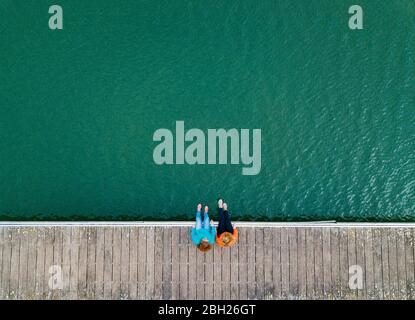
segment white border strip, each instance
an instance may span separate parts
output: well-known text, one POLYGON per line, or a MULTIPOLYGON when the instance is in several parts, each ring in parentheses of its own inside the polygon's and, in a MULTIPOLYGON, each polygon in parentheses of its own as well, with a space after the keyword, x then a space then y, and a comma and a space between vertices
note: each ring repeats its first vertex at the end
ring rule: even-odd
MULTIPOLYGON (((84 221, 47 221, 43 222, 31 221, 0 221, 0 227, 189 227, 194 226, 195 222, 191 221, 84 221)), ((264 222, 234 221, 235 227, 260 227, 283 228, 295 228, 320 227, 359 228, 415 228, 415 223, 389 223, 357 222, 345 222, 327 221, 305 222, 264 222)))

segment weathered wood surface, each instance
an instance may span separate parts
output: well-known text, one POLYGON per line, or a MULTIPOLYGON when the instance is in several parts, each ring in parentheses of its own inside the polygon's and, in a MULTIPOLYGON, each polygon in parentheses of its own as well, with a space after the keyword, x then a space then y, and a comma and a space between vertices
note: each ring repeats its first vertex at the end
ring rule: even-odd
POLYGON ((76 226, 30 227, 14 227, 0 226, 0 299, 328 299, 415 299, 415 230, 410 227, 389 228, 363 227, 239 227, 240 237, 237 247, 221 248, 215 246, 211 252, 202 253, 192 244, 189 235, 191 227, 129 226, 112 226, 80 227, 76 226), (362 272, 362 288, 350 288, 350 267, 356 265, 362 272))

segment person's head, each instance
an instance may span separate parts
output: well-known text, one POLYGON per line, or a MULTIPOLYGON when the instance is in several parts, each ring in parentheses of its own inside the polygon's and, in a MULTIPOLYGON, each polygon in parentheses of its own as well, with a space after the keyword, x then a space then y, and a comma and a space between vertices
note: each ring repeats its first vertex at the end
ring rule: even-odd
POLYGON ((233 237, 231 234, 227 233, 225 233, 222 237, 222 241, 226 247, 231 241, 232 241, 233 237))
POLYGON ((207 239, 202 239, 199 245, 197 246, 200 251, 205 252, 213 248, 212 247, 212 246, 207 239))

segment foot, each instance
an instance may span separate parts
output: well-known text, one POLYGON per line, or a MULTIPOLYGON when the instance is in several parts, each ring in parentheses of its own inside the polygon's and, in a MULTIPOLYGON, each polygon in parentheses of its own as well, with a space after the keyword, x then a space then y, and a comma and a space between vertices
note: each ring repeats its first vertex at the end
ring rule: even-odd
POLYGON ((227 203, 223 203, 223 207, 224 211, 227 211, 227 203))
POLYGON ((205 206, 204 211, 206 214, 208 211, 208 206, 205 206))
POLYGON ((198 204, 197 207, 197 211, 200 212, 202 207, 202 204, 198 204))
POLYGON ((218 199, 218 208, 222 208, 223 206, 223 200, 222 199, 218 199))

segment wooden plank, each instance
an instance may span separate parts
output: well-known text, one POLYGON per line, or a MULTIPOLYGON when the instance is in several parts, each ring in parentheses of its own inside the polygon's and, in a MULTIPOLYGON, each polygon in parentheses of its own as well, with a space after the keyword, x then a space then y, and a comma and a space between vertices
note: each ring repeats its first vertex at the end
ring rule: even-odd
POLYGON ((54 250, 53 246, 54 240, 54 231, 52 227, 46 227, 45 230, 45 268, 44 281, 43 279, 44 284, 44 288, 43 299, 51 299, 53 294, 53 286, 51 286, 52 282, 50 280, 52 276, 54 271, 53 262, 53 256, 54 250))
POLYGON ((274 292, 273 283, 273 228, 264 228, 264 285, 264 299, 268 300, 273 298, 273 290, 274 292))
POLYGON ((3 259, 4 237, 3 239, 4 227, 2 226, 0 226, 0 300, 5 298, 3 296, 2 279, 2 272, 3 262, 2 264, 3 259))
POLYGON ((80 237, 79 247, 78 268, 78 299, 87 299, 87 274, 88 264, 87 266, 88 258, 88 228, 86 227, 79 228, 80 233, 79 237, 80 237))
MULTIPOLYGON (((408 264, 408 261, 406 266, 407 270, 411 270, 411 272, 414 272, 414 277, 415 275, 415 228, 413 228, 412 227, 411 232, 408 233, 410 236, 411 241, 409 243, 412 248, 412 251, 414 259, 412 260, 412 264, 408 264)), ((413 300, 415 300, 415 282, 414 280, 413 282, 411 277, 410 287, 411 285, 410 290, 411 293, 410 298, 413 300)))
POLYGON ((375 299, 375 286, 374 273, 375 275, 374 266, 374 255, 373 248, 372 233, 370 228, 363 229, 364 243, 365 253, 364 251, 365 263, 365 275, 366 299, 375 299))
POLYGON ((18 293, 17 295, 19 299, 26 299, 28 291, 27 285, 28 281, 28 248, 29 244, 28 233, 28 228, 21 228, 20 237, 20 245, 19 268, 19 277, 18 275, 19 280, 18 293))
POLYGON ((205 255, 212 255, 212 252, 202 253, 195 245, 191 240, 191 228, 186 228, 187 243, 188 267, 188 280, 187 278, 188 286, 188 297, 191 299, 204 299, 205 295, 205 280, 204 276, 205 270, 205 255))
POLYGON ((415 262, 414 253, 414 237, 412 229, 408 228, 404 230, 405 244, 406 269, 406 275, 407 283, 406 288, 408 299, 415 300, 415 275, 414 266, 415 262))
POLYGON ((104 299, 104 273, 105 265, 104 267, 105 253, 105 228, 101 227, 97 227, 96 234, 96 247, 95 270, 95 299, 100 300, 104 299))
POLYGON ((115 300, 120 300, 121 273, 121 255, 122 235, 122 231, 121 227, 113 227, 112 244, 112 281, 111 294, 111 298, 115 300))
MULTIPOLYGON (((196 290, 196 299, 201 300, 205 299, 204 298, 205 290, 204 284, 205 280, 204 274, 205 270, 204 271, 205 265, 205 259, 206 255, 211 255, 213 252, 204 253, 202 252, 194 246, 195 250, 195 253, 196 257, 194 262, 196 265, 196 283, 197 281, 196 290)), ((188 262, 191 262, 190 258, 188 262)), ((191 286, 190 282, 188 286, 191 286)), ((189 276, 190 279, 190 274, 189 276)), ((190 273, 190 269, 189 272, 190 273)))
POLYGON ((53 281, 51 281, 52 289, 52 295, 51 299, 57 300, 62 298, 62 289, 61 285, 63 285, 63 264, 62 260, 63 246, 63 235, 62 228, 54 227, 50 229, 53 234, 53 245, 52 243, 53 251, 53 260, 52 264, 57 268, 53 270, 53 275, 49 274, 50 277, 54 277, 53 281))
POLYGON ((306 256, 306 228, 298 228, 297 233, 297 238, 298 252, 297 250, 298 258, 298 299, 306 299, 307 293, 307 286, 306 288, 307 281, 306 277, 307 273, 306 256))
POLYGON ((348 250, 348 241, 347 228, 339 228, 339 248, 340 256, 339 260, 340 264, 340 289, 342 299, 350 299, 349 277, 349 273, 348 250))
MULTIPOLYGON (((203 277, 204 269, 203 271, 204 266, 203 261, 199 267, 201 257, 203 259, 200 252, 197 248, 192 241, 188 241, 187 245, 189 261, 188 274, 188 298, 194 300, 197 298, 200 299, 204 294, 204 281, 203 277), (201 281, 197 279, 197 275, 201 275, 201 281)), ((190 234, 191 230, 190 228, 186 230, 190 234)), ((211 252, 207 254, 211 255, 211 252)))
POLYGON ((331 258, 331 267, 332 289, 332 297, 337 300, 341 298, 341 282, 340 273, 341 275, 340 268, 340 249, 339 228, 335 227, 330 229, 330 236, 331 258))
POLYGON ((36 266, 36 273, 35 280, 36 278, 35 293, 35 299, 43 299, 44 287, 48 285, 44 283, 45 269, 45 250, 46 246, 45 239, 45 228, 37 228, 37 243, 36 266))
POLYGON ((146 257, 147 261, 146 266, 146 299, 154 299, 154 288, 155 278, 154 271, 155 273, 154 262, 154 227, 149 227, 147 228, 146 237, 146 257))
MULTIPOLYGON (((69 296, 70 284, 70 270, 71 264, 70 266, 71 258, 71 227, 63 227, 62 232, 62 278, 63 282, 62 297, 68 298, 67 297, 69 296)), ((37 246, 39 249, 39 244, 37 246)))
POLYGON ((5 246, 4 233, 4 229, 6 229, 2 226, 0 226, 0 300, 5 299, 3 290, 4 290, 2 285, 3 263, 4 259, 3 258, 3 251, 5 246))
POLYGON ((356 264, 362 268, 363 274, 362 272, 363 280, 363 287, 362 289, 357 291, 357 298, 360 299, 367 299, 367 286, 366 282, 367 278, 366 270, 365 253, 365 241, 366 237, 364 228, 357 228, 355 229, 356 239, 356 264))
POLYGON ((139 262, 138 259, 138 255, 139 227, 131 227, 129 230, 129 287, 129 298, 134 300, 137 299, 138 291, 138 266, 139 262))
POLYGON ((315 274, 314 251, 314 232, 313 228, 307 228, 306 231, 306 262, 307 268, 306 277, 307 295, 307 299, 314 299, 315 297, 314 293, 315 289, 314 284, 315 286, 315 279, 314 281, 315 274))
POLYGON ((380 229, 371 229, 372 235, 373 259, 374 271, 373 276, 374 274, 374 299, 383 299, 383 278, 382 271, 383 273, 382 252, 382 237, 380 229))
POLYGON ((286 300, 289 296, 289 289, 290 277, 289 262, 290 264, 289 255, 289 241, 288 232, 287 228, 282 228, 281 231, 281 286, 281 297, 286 300))
POLYGON ((255 243, 255 228, 251 227, 247 229, 248 235, 247 233, 248 240, 247 247, 248 263, 247 267, 248 271, 248 299, 255 299, 256 297, 256 285, 255 280, 256 282, 255 276, 256 272, 255 267, 256 269, 255 256, 256 258, 255 251, 256 250, 255 243))
POLYGON ((37 242, 37 228, 28 228, 28 267, 26 293, 25 298, 30 300, 35 299, 36 277, 36 264, 37 242))
MULTIPOLYGON (((124 300, 129 298, 129 278, 130 272, 129 274, 130 260, 130 227, 122 227, 121 230, 121 268, 120 299, 124 300)), ((160 274, 161 277, 161 271, 160 274)))
POLYGON ((248 299, 248 284, 247 286, 248 278, 248 265, 247 242, 247 228, 238 228, 238 237, 239 263, 238 267, 239 281, 239 299, 248 299))
POLYGON ((86 276, 87 282, 87 289, 86 298, 91 300, 95 299, 96 273, 96 269, 97 247, 97 228, 93 227, 88 227, 87 230, 88 243, 87 252, 87 272, 86 276))
POLYGON ((162 269, 163 257, 163 229, 165 228, 159 227, 155 227, 154 254, 154 299, 158 300, 162 299, 162 273, 163 267, 162 269))
POLYGON ((146 296, 146 273, 147 255, 146 250, 147 252, 147 228, 143 227, 139 227, 138 244, 138 277, 137 298, 143 300, 146 296))
POLYGON ((163 235, 163 279, 162 294, 164 300, 168 300, 172 298, 172 227, 167 227, 169 228, 164 228, 163 235))
POLYGON ((331 233, 330 228, 322 228, 322 239, 323 253, 322 251, 323 257, 323 295, 325 299, 333 299, 333 292, 332 287, 333 283, 332 279, 331 262, 331 233))
MULTIPOLYGON (((213 283, 214 279, 214 276, 213 271, 214 273, 213 258, 214 250, 210 250, 212 251, 210 252, 204 256, 204 262, 205 260, 204 269, 205 273, 204 277, 205 281, 204 286, 204 299, 208 300, 212 300, 215 296, 213 283)), ((213 247, 217 246, 214 243, 213 247)), ((196 251, 195 252, 200 250, 194 249, 196 251)), ((196 278, 197 280, 197 275, 196 278)))
POLYGON ((320 299, 324 298, 324 280, 323 257, 323 241, 322 228, 313 228, 314 250, 314 274, 315 276, 314 281, 315 281, 314 285, 315 291, 314 290, 315 295, 315 299, 320 299))
POLYGON ((11 265, 10 260, 11 262, 11 254, 12 228, 3 227, 3 241, 2 265, 2 276, 1 297, 7 300, 9 297, 10 279, 11 265))
POLYGON ((264 272, 264 235, 263 228, 255 228, 255 283, 256 299, 264 299, 264 283, 265 279, 264 272))
POLYGON ((299 292, 298 277, 298 255, 297 232, 297 228, 288 228, 289 253, 289 299, 298 299, 299 292))
POLYGON ((111 299, 112 295, 112 287, 113 265, 113 227, 106 227, 104 230, 104 266, 103 289, 103 299, 107 300, 111 299))
POLYGON ((389 262, 389 251, 388 238, 387 229, 383 228, 384 229, 380 229, 381 235, 381 247, 382 257, 381 255, 382 261, 382 268, 383 288, 383 299, 390 299, 392 298, 390 286, 389 262))
POLYGON ((414 299, 414 269, 414 230, 409 228, 278 228, 240 228, 238 245, 228 248, 215 247, 213 251, 202 253, 189 241, 189 227, 141 227, 129 228, 99 227, 9 228, 1 227, 0 232, 0 299, 62 299, 139 298, 146 299, 177 298, 202 300, 209 299, 273 299, 278 298, 345 299, 414 299), (349 269, 350 265, 360 265, 363 271, 363 290, 349 289, 349 269), (50 266, 62 266, 63 291, 49 286, 50 266), (91 235, 91 230, 95 230, 95 235, 91 235))
POLYGON ((407 293, 406 280, 407 282, 406 275, 406 269, 405 246, 405 237, 403 228, 396 229, 397 258, 397 264, 398 268, 397 272, 398 278, 398 292, 399 290, 398 297, 400 299, 408 299, 407 293))
POLYGON ((281 288, 282 284, 281 273, 281 228, 273 228, 273 245, 272 262, 273 268, 272 272, 273 286, 273 299, 281 299, 281 288))
POLYGON ((11 233, 12 234, 11 241, 11 269, 10 278, 9 299, 17 299, 18 295, 19 279, 19 268, 20 246, 20 236, 21 228, 12 228, 11 233))
MULTIPOLYGON (((347 242, 348 250, 348 266, 349 270, 348 271, 349 275, 348 280, 350 280, 350 271, 354 271, 349 269, 351 266, 355 266, 357 265, 356 246, 356 238, 355 229, 353 228, 348 228, 347 233, 347 238, 348 244, 347 242)), ((354 289, 350 288, 350 283, 349 286, 349 290, 350 298, 355 300, 358 296, 358 289, 354 289)))
POLYGON ((80 235, 80 231, 78 227, 72 227, 71 230, 70 256, 70 286, 69 299, 78 299, 78 291, 79 261, 79 251, 80 235))
POLYGON ((239 243, 237 243, 231 247, 230 248, 230 298, 236 300, 234 299, 239 299, 239 243))
POLYGON ((230 299, 230 248, 222 248, 222 262, 221 266, 222 278, 222 283, 221 281, 222 287, 222 299, 226 299, 226 300, 230 299))
POLYGON ((221 270, 222 266, 221 267, 222 261, 222 251, 220 247, 216 245, 213 248, 213 274, 214 280, 213 284, 214 288, 214 299, 218 300, 222 299, 222 284, 221 286, 222 278, 222 274, 221 270))
POLYGON ((389 265, 389 270, 390 292, 390 298, 395 300, 401 298, 399 294, 398 270, 398 265, 397 248, 396 237, 397 229, 388 228, 384 230, 386 234, 388 247, 389 265))
POLYGON ((188 293, 188 257, 187 242, 188 236, 187 231, 186 229, 181 227, 180 230, 180 246, 179 251, 180 257, 179 272, 180 286, 179 293, 180 299, 184 299, 187 297, 188 293))
POLYGON ((173 228, 172 229, 172 233, 171 237, 172 239, 171 244, 172 262, 171 271, 172 269, 172 273, 171 296, 174 301, 175 300, 179 299, 180 295, 179 285, 180 281, 179 262, 180 264, 179 257, 179 253, 180 229, 179 227, 175 227, 173 228))

